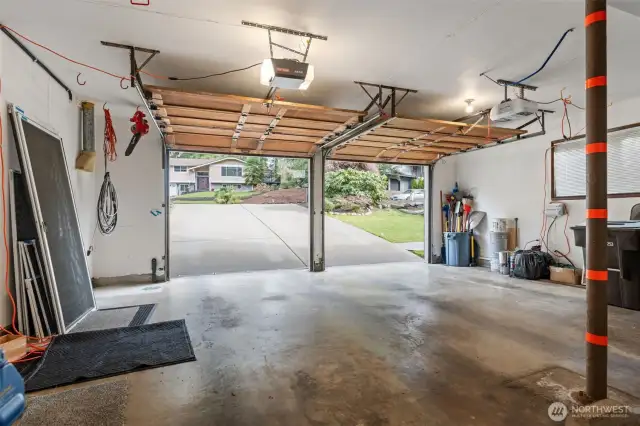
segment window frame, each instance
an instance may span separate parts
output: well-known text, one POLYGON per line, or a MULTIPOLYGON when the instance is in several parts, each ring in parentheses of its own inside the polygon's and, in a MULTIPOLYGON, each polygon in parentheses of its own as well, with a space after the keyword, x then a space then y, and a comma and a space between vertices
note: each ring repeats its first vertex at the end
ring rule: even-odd
POLYGON ((224 177, 243 177, 243 174, 244 170, 243 166, 235 165, 222 165, 221 168, 221 176, 224 177), (225 174, 225 169, 230 169, 228 168, 239 169, 241 174, 237 175, 231 175, 225 174))
POLYGON ((188 172, 188 166, 184 165, 173 165, 173 171, 176 173, 183 173, 188 172), (183 170, 176 170, 176 168, 185 169, 183 170))
MULTIPOLYGON (((551 201, 585 200, 587 195, 565 196, 559 196, 556 194, 555 175, 555 147, 564 143, 584 139, 586 139, 586 134, 584 135, 578 136, 566 139, 552 140, 550 149, 551 181, 551 201)), ((633 193, 623 193, 607 194, 607 198, 636 198, 640 197, 640 192, 635 192, 633 193)), ((613 133, 638 127, 640 127, 640 122, 631 124, 612 128, 607 130, 607 134, 613 133)))

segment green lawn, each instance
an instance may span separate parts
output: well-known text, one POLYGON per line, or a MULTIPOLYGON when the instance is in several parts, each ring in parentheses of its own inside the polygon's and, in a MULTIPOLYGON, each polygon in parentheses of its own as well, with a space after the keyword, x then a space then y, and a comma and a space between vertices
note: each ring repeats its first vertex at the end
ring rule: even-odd
MULTIPOLYGON (((178 196, 173 201, 174 203, 179 204, 216 204, 215 200, 210 199, 215 197, 215 191, 203 191, 201 192, 195 192, 178 196)), ((234 197, 237 201, 241 201, 245 199, 249 198, 259 193, 255 191, 239 191, 234 193, 234 197)))
POLYGON ((422 258, 424 258, 424 250, 409 250, 413 253, 418 256, 422 258))
POLYGON ((178 196, 178 198, 184 199, 193 198, 201 198, 214 197, 215 195, 214 191, 204 191, 200 192, 194 192, 178 196))
POLYGON ((173 204, 216 204, 218 203, 214 200, 207 200, 195 198, 193 199, 176 199, 172 200, 173 204))
POLYGON ((393 243, 412 242, 424 241, 424 225, 423 216, 403 213, 392 209, 387 210, 374 210, 372 214, 367 216, 335 215, 331 215, 332 217, 355 226, 393 243))
POLYGON ((236 199, 240 200, 244 200, 260 193, 256 191, 246 191, 242 192, 235 192, 234 195, 236 199))

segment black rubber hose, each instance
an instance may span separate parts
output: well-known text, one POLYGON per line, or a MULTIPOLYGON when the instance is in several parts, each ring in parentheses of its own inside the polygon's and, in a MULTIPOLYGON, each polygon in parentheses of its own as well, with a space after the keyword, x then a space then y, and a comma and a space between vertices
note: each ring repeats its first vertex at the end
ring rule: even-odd
POLYGON ((98 226, 102 234, 105 235, 111 234, 116 228, 118 216, 118 204, 117 193, 115 187, 111 181, 109 172, 105 172, 104 179, 101 187, 97 205, 97 212, 98 226))

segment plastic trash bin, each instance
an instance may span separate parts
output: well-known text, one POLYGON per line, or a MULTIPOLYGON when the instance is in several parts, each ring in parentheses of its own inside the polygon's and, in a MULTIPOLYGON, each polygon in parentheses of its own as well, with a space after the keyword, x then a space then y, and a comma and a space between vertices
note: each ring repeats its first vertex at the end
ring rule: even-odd
POLYGON ((444 234, 446 250, 446 264, 450 266, 467 267, 470 265, 470 234, 467 232, 445 232, 444 234))

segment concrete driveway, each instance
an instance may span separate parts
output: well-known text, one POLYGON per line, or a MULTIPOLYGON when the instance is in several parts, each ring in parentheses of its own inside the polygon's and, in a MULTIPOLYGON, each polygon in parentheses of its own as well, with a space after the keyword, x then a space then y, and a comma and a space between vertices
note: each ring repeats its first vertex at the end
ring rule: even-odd
MULTIPOLYGON (((297 205, 251 205, 175 204, 171 212, 171 273, 173 277, 262 270, 287 269, 302 269, 307 267, 308 261, 309 222, 307 209, 297 205)), ((327 218, 325 228, 326 260, 327 266, 333 266, 413 261, 420 262, 420 258, 395 245, 350 225, 332 218, 327 218)))

